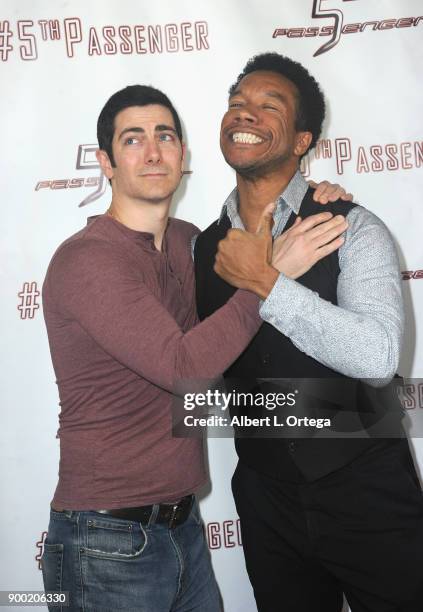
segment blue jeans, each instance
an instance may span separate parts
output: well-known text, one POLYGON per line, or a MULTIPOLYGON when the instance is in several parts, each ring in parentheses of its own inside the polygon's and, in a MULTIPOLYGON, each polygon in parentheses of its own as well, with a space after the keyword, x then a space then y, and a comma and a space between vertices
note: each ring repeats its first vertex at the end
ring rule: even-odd
MULTIPOLYGON (((62 608, 64 612, 117 612, 221 612, 220 598, 210 561, 197 501, 184 524, 171 529, 165 524, 151 524, 143 525, 137 522, 120 519, 91 511, 79 511, 51 512, 49 528, 42 559, 44 586, 46 591, 69 591, 70 605, 62 608)), ((51 607, 51 611, 59 612, 60 607, 51 607)))

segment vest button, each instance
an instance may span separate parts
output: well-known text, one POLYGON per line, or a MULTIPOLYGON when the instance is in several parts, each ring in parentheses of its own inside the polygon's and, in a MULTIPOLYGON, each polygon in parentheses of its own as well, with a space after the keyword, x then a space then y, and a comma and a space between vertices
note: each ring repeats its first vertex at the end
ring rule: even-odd
POLYGON ((291 441, 290 441, 288 445, 289 450, 291 453, 295 452, 297 446, 295 442, 291 441))
POLYGON ((270 354, 267 353, 263 355, 262 359, 262 363, 265 365, 269 364, 270 362, 270 354))

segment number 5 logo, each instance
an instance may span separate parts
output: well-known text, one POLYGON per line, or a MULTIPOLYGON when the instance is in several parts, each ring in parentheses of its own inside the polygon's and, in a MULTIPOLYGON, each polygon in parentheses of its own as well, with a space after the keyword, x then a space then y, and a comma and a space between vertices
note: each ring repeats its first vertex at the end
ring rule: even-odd
MULTIPOLYGON (((83 144, 78 146, 78 152, 76 166, 77 169, 94 168, 99 168, 99 164, 95 156, 98 146, 97 144, 83 144)), ((78 206, 81 207, 85 206, 96 200, 102 196, 106 190, 107 182, 106 178, 101 170, 97 189, 86 197, 78 206)))
MULTIPOLYGON (((321 7, 326 0, 313 0, 312 18, 332 18, 334 22, 333 30, 331 38, 328 42, 322 45, 313 55, 317 56, 331 49, 338 44, 342 32, 343 22, 343 12, 338 9, 329 8, 325 9, 321 7)), ((355 1, 353 0, 342 0, 342 2, 355 1)))

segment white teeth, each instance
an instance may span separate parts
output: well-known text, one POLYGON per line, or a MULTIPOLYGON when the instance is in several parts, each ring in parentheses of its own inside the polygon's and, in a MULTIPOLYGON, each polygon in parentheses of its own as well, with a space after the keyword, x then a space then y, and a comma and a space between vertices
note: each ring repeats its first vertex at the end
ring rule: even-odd
POLYGON ((263 142, 263 139, 253 134, 244 132, 237 132, 232 135, 232 137, 233 141, 238 143, 257 144, 263 142))

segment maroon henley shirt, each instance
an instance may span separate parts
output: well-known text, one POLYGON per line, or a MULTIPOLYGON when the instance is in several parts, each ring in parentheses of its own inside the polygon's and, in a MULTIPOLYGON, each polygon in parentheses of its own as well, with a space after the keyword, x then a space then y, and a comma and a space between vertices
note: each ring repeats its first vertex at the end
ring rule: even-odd
POLYGON ((161 252, 155 248, 153 235, 132 230, 105 214, 91 221, 88 226, 64 242, 52 258, 43 287, 43 305, 53 364, 59 391, 61 411, 59 417, 60 458, 59 479, 52 505, 61 509, 81 510, 131 507, 176 500, 198 488, 206 479, 201 439, 195 438, 173 438, 171 428, 172 389, 179 379, 214 378, 224 371, 245 348, 259 327, 258 298, 248 292, 238 291, 228 303, 206 320, 198 324, 195 302, 194 273, 190 246, 191 238, 200 231, 191 224, 175 219, 169 220, 161 252))

